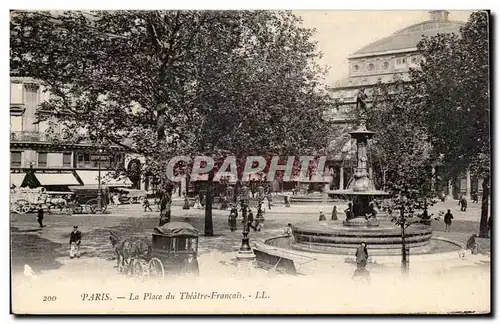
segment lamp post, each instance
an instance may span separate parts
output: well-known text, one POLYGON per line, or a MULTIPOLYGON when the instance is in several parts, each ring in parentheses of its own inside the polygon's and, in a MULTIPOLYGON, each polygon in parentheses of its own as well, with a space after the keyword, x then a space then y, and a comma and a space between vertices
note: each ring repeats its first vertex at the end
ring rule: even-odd
POLYGON ((97 208, 96 213, 101 213, 102 211, 102 205, 101 182, 101 162, 100 164, 101 156, 103 149, 101 148, 99 148, 98 153, 99 151, 98 162, 98 191, 97 204, 97 208))
POLYGON ((243 225, 242 242, 241 246, 238 251, 237 258, 239 260, 251 260, 255 259, 255 255, 252 249, 249 244, 249 240, 248 236, 249 232, 249 226, 247 216, 247 210, 249 202, 249 189, 246 185, 241 188, 241 201, 242 211, 243 225))

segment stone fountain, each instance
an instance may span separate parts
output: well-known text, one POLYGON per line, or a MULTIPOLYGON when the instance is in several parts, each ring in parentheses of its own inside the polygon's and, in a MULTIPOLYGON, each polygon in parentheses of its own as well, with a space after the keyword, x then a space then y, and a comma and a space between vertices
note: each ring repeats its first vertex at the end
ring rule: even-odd
MULTIPOLYGON (((375 133, 366 129, 366 124, 362 123, 357 130, 350 133, 351 137, 356 141, 357 155, 357 166, 347 189, 328 191, 329 197, 348 198, 350 206, 346 211, 346 219, 342 221, 325 221, 300 224, 293 227, 293 242, 292 246, 294 249, 312 252, 339 253, 351 253, 361 242, 365 242, 370 250, 375 254, 391 254, 400 253, 402 242, 401 229, 390 221, 383 212, 374 213, 375 201, 390 197, 389 193, 381 190, 377 190, 368 172, 368 141, 373 137, 375 133)), ((432 236, 432 231, 430 226, 418 224, 414 224, 405 231, 405 245, 413 250, 425 251, 432 236)))

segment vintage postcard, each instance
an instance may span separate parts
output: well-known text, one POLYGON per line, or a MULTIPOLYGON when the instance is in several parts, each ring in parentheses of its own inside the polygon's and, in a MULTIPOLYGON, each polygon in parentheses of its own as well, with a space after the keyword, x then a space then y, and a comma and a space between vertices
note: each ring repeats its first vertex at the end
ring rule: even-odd
POLYGON ((491 314, 491 271, 490 12, 486 10, 437 10, 430 11, 252 10, 16 10, 10 12, 10 185, 11 312, 15 314, 491 314))

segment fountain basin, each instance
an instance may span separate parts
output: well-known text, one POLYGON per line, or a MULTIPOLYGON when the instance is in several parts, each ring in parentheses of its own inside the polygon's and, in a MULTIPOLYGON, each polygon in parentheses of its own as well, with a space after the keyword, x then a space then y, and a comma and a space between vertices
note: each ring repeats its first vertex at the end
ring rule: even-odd
MULTIPOLYGON (((383 255, 400 254, 402 246, 401 228, 388 221, 381 221, 378 227, 349 227, 343 226, 343 221, 324 221, 312 223, 300 224, 293 227, 292 231, 294 239, 291 247, 296 250, 311 252, 339 254, 350 253, 354 249, 358 247, 361 242, 365 242, 372 253, 376 255, 383 255)), ((405 229, 405 246, 415 252, 424 252, 428 249, 429 242, 432 236, 432 231, 431 226, 420 224, 415 224, 405 229)))

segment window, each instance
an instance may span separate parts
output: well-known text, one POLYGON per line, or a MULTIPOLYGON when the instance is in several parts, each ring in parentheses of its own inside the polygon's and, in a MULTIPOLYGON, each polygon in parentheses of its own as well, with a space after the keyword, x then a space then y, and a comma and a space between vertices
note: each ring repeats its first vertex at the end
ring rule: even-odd
POLYGON ((38 167, 47 167, 47 153, 45 152, 39 152, 38 155, 38 167))
POLYGON ((72 153, 63 153, 63 167, 72 167, 72 153))
POLYGON ((22 152, 11 152, 11 167, 21 167, 22 163, 22 152))
POLYGON ((371 71, 374 70, 374 66, 375 68, 374 64, 370 63, 367 68, 370 72, 371 71))
POLYGON ((389 65, 389 62, 384 62, 382 66, 384 70, 385 69, 388 69, 389 65))
POLYGON ((11 115, 10 118, 10 131, 14 132, 23 130, 23 116, 21 115, 11 115))
POLYGON ((353 67, 353 71, 356 72, 359 70, 359 65, 354 65, 353 67))
POLYGON ((23 84, 21 83, 11 83, 10 103, 13 104, 22 104, 24 103, 23 98, 23 84))
POLYGON ((396 67, 398 68, 405 67, 407 63, 407 58, 405 57, 399 57, 401 58, 396 58, 395 63, 396 67))

